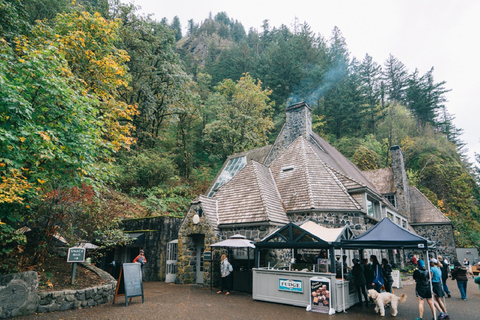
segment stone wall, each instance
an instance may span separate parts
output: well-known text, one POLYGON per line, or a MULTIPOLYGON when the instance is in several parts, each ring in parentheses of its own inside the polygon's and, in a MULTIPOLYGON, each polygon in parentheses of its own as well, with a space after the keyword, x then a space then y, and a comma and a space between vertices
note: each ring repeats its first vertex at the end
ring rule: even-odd
POLYGON ((124 220, 123 223, 124 231, 129 232, 137 232, 145 234, 145 242, 143 246, 148 263, 144 266, 144 281, 164 281, 166 272, 166 250, 168 242, 177 239, 179 228, 183 219, 171 217, 150 217, 152 218, 132 219, 124 220))
POLYGON ((439 255, 448 256, 453 257, 456 253, 455 238, 454 240, 453 226, 450 222, 445 224, 439 224, 417 225, 412 225, 417 234, 423 237, 436 242, 437 251, 439 255))
POLYGON ((40 300, 37 294, 38 282, 38 274, 32 270, 28 272, 0 276, 0 318, 5 318, 30 315, 36 311, 40 300))
MULTIPOLYGON (((208 246, 219 241, 206 216, 202 215, 197 223, 194 223, 193 218, 194 214, 202 211, 200 202, 191 206, 187 214, 180 227, 178 234, 178 240, 177 273, 176 283, 184 284, 189 284, 196 283, 196 267, 197 261, 200 257, 200 253, 196 252, 196 244, 200 242, 204 244, 205 250, 210 250, 208 246)), ((204 277, 203 282, 205 286, 210 286, 210 275, 208 272, 204 272, 204 277)), ((211 261, 205 261, 203 265, 205 270, 210 270, 211 261)))
POLYGON ((30 315, 35 312, 39 313, 43 313, 66 310, 91 307, 113 301, 116 289, 117 281, 108 273, 96 267, 82 263, 82 267, 86 268, 97 274, 105 283, 100 286, 84 289, 47 292, 41 292, 37 293, 38 285, 38 274, 33 271, 23 273, 0 276, 0 318, 5 318, 30 315))

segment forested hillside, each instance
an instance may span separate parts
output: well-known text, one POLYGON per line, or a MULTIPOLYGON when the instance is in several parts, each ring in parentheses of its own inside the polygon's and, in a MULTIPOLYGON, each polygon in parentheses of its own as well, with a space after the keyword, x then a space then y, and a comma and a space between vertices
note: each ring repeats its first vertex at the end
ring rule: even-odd
POLYGON ((305 22, 294 21, 293 26, 270 27, 267 19, 260 30, 246 30, 240 22, 222 12, 198 22, 190 20, 187 33, 183 34, 179 19, 157 21, 140 14, 135 5, 103 0, 84 0, 73 3, 67 0, 0 0, 0 221, 0 272, 12 272, 39 263, 55 235, 60 234, 72 245, 83 239, 105 247, 126 241, 119 229, 120 218, 164 215, 183 216, 194 197, 205 190, 228 155, 271 143, 284 121, 284 110, 291 103, 306 101, 313 108, 313 129, 363 170, 390 167, 389 146, 399 145, 405 153, 409 182, 418 188, 455 223, 457 246, 480 246, 480 219, 479 156, 475 164, 467 163, 460 129, 454 126, 454 117, 445 106, 448 83, 435 78, 434 65, 426 74, 409 69, 392 54, 386 61, 376 62, 370 56, 352 57, 340 29, 334 28, 330 35, 319 35, 305 22))

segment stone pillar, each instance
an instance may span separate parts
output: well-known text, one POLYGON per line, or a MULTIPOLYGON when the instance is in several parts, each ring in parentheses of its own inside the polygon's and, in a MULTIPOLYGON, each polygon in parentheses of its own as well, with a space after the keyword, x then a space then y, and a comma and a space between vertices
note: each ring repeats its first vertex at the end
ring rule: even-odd
POLYGON ((270 153, 264 163, 268 165, 284 150, 296 139, 300 136, 304 136, 308 140, 312 133, 312 128, 311 109, 305 101, 286 107, 286 121, 274 144, 270 153))
POLYGON ((410 207, 408 183, 406 173, 404 161, 404 157, 403 152, 399 146, 393 146, 390 148, 392 159, 392 164, 393 178, 395 189, 396 204, 399 212, 405 215, 410 223, 412 222, 412 219, 410 207))

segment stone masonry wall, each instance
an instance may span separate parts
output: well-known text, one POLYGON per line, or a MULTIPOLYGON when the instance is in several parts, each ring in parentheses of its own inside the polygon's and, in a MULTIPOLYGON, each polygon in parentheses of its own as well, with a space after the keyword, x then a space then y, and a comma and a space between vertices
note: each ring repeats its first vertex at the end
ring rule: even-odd
POLYGON ((427 225, 412 225, 417 234, 423 237, 436 242, 437 251, 440 255, 453 257, 456 253, 456 249, 452 224, 431 224, 427 225))
MULTIPOLYGON (((207 218, 204 214, 199 218, 199 222, 195 224, 193 221, 193 217, 196 212, 201 212, 200 208, 202 204, 198 203, 191 206, 187 214, 180 227, 178 234, 178 240, 177 271, 177 275, 176 282, 183 284, 191 284, 196 282, 196 259, 200 257, 198 252, 197 254, 195 245, 196 241, 204 241, 205 250, 210 250, 208 246, 219 241, 213 229, 209 223, 207 218)), ((208 272, 204 272, 204 277, 203 282, 205 286, 210 286, 210 275, 208 272)), ((204 270, 210 270, 211 261, 204 261, 204 270)))
POLYGON ((116 289, 117 281, 108 273, 96 267, 82 263, 82 267, 86 268, 96 273, 106 284, 95 287, 77 290, 70 290, 47 292, 37 292, 38 286, 38 274, 32 271, 16 274, 11 274, 0 277, 0 319, 5 318, 30 315, 35 312, 39 313, 43 313, 90 307, 113 301, 116 289))
POLYGON ((100 286, 90 288, 75 290, 56 291, 50 292, 42 292, 38 293, 40 300, 36 313, 42 313, 67 310, 71 309, 86 308, 95 306, 113 301, 117 285, 117 281, 108 273, 96 267, 82 263, 82 266, 98 274, 106 283, 100 286))
POLYGON ((145 234, 145 243, 143 248, 148 262, 145 266, 144 275, 144 279, 147 281, 164 281, 166 272, 166 250, 168 242, 177 239, 179 227, 183 219, 171 217, 150 217, 152 218, 132 219, 124 220, 123 223, 124 230, 128 232, 139 232, 145 234))

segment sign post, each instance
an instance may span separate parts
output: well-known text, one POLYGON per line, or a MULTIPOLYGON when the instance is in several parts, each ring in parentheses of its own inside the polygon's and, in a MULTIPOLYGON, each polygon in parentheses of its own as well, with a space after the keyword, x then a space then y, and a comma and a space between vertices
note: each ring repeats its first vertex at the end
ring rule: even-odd
POLYGON ((204 251, 203 256, 203 260, 206 261, 210 261, 210 275, 211 291, 213 290, 213 285, 212 272, 213 256, 212 251, 204 251))
POLYGON ((72 263, 73 263, 72 270, 72 278, 71 283, 73 286, 75 279, 77 265, 77 263, 86 261, 85 260, 85 248, 74 247, 70 248, 69 248, 67 256, 67 262, 72 263))

